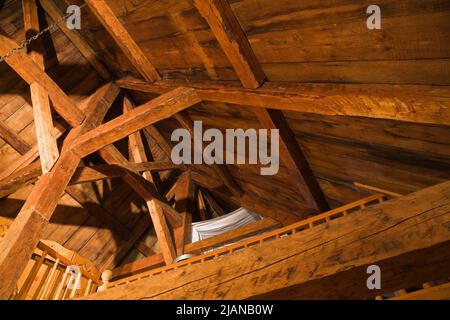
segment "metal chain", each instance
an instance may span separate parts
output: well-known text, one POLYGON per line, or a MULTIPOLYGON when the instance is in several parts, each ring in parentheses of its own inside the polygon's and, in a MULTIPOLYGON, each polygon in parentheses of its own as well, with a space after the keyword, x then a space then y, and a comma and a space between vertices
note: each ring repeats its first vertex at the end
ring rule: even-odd
MULTIPOLYGON (((44 34, 48 32, 52 32, 57 26, 71 16, 72 16, 72 13, 68 13, 55 22, 39 32, 35 35, 30 38, 25 40, 21 42, 19 46, 11 50, 3 56, 0 57, 0 64, 4 61, 9 57, 13 55, 17 52, 24 49, 32 43, 30 42, 32 42, 36 40, 44 34)), ((85 2, 84 4, 80 6, 80 10, 81 9, 87 5, 85 2)))

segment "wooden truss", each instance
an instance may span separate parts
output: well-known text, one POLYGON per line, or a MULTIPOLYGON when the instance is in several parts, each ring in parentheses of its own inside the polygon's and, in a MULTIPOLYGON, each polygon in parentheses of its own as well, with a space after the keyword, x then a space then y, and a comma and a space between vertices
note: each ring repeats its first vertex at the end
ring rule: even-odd
MULTIPOLYGON (((0 196, 7 196, 25 185, 35 183, 31 194, 0 244, 0 299, 9 297, 52 216, 62 194, 66 192, 81 204, 88 202, 89 196, 77 189, 77 184, 115 177, 120 177, 145 200, 162 250, 161 254, 154 254, 142 245, 140 250, 147 253, 146 262, 138 262, 125 266, 116 273, 126 274, 164 263, 171 264, 176 257, 187 252, 196 252, 229 242, 271 227, 289 224, 299 219, 295 214, 270 210, 245 194, 225 165, 213 165, 212 172, 217 178, 203 176, 193 169, 164 162, 149 161, 145 152, 142 134, 155 140, 166 153, 170 154, 171 146, 153 124, 173 116, 185 129, 192 130, 192 121, 186 109, 203 101, 214 101, 252 107, 262 126, 269 129, 280 129, 280 149, 282 160, 288 169, 306 206, 317 212, 327 211, 329 207, 303 153, 281 110, 291 110, 331 115, 359 116, 436 124, 449 123, 449 89, 420 86, 302 84, 266 82, 266 77, 238 21, 226 0, 194 0, 195 5, 207 22, 240 79, 240 83, 199 82, 183 83, 161 79, 156 69, 108 6, 103 0, 85 0, 89 7, 143 78, 124 78, 113 82, 111 73, 82 36, 61 24, 60 28, 107 83, 81 104, 72 100, 45 71, 43 58, 33 47, 29 54, 20 51, 6 60, 9 66, 30 85, 38 140, 37 146, 29 146, 0 122, 0 136, 23 156, 0 174, 0 196), (201 186, 221 198, 256 211, 267 217, 260 222, 197 244, 189 244, 192 217, 190 208, 196 201, 203 219, 207 216, 204 209, 210 195, 198 191, 195 186, 201 186), (170 204, 168 195, 163 193, 155 171, 181 169, 183 173, 171 190, 177 203, 175 208, 170 204), (140 106, 135 105, 122 89, 158 93, 158 97, 140 106), (123 96, 123 115, 104 123, 105 116, 119 95, 123 96), (98 166, 80 166, 82 158, 97 152, 108 165, 98 166), (126 159, 112 144, 128 136, 130 159, 126 159), (70 131, 52 120, 50 105, 70 125, 70 131), (68 133, 59 151, 56 143, 63 133, 68 133), (430 99, 440 102, 428 105, 430 99)), ((88 209, 128 240, 119 253, 122 257, 150 225, 148 218, 134 234, 127 233, 100 205, 91 205, 88 209)), ((39 31, 38 10, 35 0, 23 0, 25 29, 39 31)), ((0 29, 0 56, 19 45, 0 29)), ((54 21, 63 15, 53 1, 41 1, 42 7, 54 21)), ((250 296, 260 293, 255 290, 250 296)), ((215 212, 221 215, 219 207, 215 212)))

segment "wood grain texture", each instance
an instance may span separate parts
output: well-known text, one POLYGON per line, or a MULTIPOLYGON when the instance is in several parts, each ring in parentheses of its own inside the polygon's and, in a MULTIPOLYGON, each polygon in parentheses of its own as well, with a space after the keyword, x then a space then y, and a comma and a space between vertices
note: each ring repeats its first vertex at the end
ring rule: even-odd
POLYGON ((128 58, 146 81, 155 81, 161 79, 157 71, 146 56, 142 51, 128 32, 105 1, 101 0, 87 0, 86 2, 109 33, 128 58))
MULTIPOLYGON (((199 81, 188 83, 191 87, 195 88, 203 100, 258 107, 303 112, 331 115, 352 116, 422 123, 449 125, 450 121, 449 109, 450 93, 449 87, 444 86, 378 85, 337 84, 276 83, 268 82, 256 90, 242 89, 236 84, 199 81)), ((120 87, 144 92, 161 93, 169 91, 185 82, 181 81, 164 81, 153 84, 147 84, 138 80, 128 79, 123 79, 117 82, 120 87)))
POLYGON ((234 14, 227 0, 195 0, 194 2, 196 7, 208 23, 217 40, 221 46, 231 63, 236 73, 239 77, 244 87, 253 89, 257 88, 264 82, 266 77, 248 41, 246 36, 234 14))
POLYGON ((450 233, 448 227, 450 216, 450 183, 447 182, 398 199, 389 201, 298 233, 229 255, 217 260, 189 266, 180 270, 176 270, 113 289, 91 297, 93 299, 243 299, 247 298, 306 299, 344 299, 366 299, 385 292, 416 285, 426 278, 436 278, 448 276, 447 272, 450 261, 448 255, 436 254, 448 250, 450 243, 450 233), (382 290, 368 290, 366 284, 367 276, 366 267, 372 264, 378 264, 383 271, 382 282, 382 290), (398 277, 398 272, 402 272, 402 277, 398 277))
POLYGON ((74 143, 72 148, 80 157, 84 157, 94 152, 150 125, 164 119, 168 118, 177 113, 201 101, 194 89, 178 88, 169 93, 161 96, 144 105, 140 106, 126 114, 117 118, 78 138, 74 143))

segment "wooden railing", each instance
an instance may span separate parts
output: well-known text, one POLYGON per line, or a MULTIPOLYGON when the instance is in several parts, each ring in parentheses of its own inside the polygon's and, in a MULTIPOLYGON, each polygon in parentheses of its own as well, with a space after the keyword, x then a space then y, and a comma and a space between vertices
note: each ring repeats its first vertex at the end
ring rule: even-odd
POLYGON ((10 298, 16 300, 64 300, 88 295, 97 292, 98 288, 103 284, 100 278, 100 274, 96 267, 88 260, 54 242, 42 240, 39 244, 28 265, 19 281, 15 294, 10 298))
POLYGON ((248 239, 235 244, 230 245, 183 261, 148 271, 112 282, 106 285, 107 289, 127 284, 159 274, 169 272, 173 270, 215 259, 243 250, 249 247, 261 245, 267 242, 291 235, 338 218, 343 217, 373 204, 377 204, 385 201, 386 197, 382 194, 376 194, 369 197, 319 215, 303 220, 292 225, 288 226, 260 235, 248 239))

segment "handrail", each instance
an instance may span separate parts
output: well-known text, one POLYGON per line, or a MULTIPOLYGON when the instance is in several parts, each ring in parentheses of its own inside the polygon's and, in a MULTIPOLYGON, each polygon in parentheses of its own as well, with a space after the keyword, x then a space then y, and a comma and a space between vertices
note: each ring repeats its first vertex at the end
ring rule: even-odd
POLYGON ((93 263, 71 250, 65 248, 56 242, 45 240, 41 240, 31 258, 30 263, 19 281, 21 284, 12 298, 18 300, 28 299, 37 300, 51 299, 56 300, 63 300, 67 298, 92 294, 103 284, 100 278, 100 272, 93 263), (76 283, 71 281, 76 275, 76 283), (75 269, 80 272, 71 273, 75 269))
POLYGON ((373 203, 380 203, 386 200, 384 194, 376 194, 368 197, 321 214, 298 222, 291 225, 249 238, 241 242, 208 252, 203 254, 177 263, 154 269, 109 283, 106 287, 111 288, 123 285, 143 279, 155 275, 167 272, 194 264, 196 264, 215 259, 255 245, 261 245, 267 242, 305 230, 334 219, 342 217, 364 208, 373 203))

